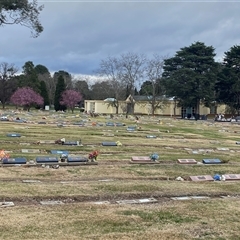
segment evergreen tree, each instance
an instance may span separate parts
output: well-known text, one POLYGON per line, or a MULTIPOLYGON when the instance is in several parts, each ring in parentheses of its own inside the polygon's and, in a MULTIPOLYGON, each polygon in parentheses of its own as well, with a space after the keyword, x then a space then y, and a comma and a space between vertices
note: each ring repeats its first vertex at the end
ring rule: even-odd
POLYGON ((232 115, 236 113, 240 116, 240 46, 232 46, 229 51, 225 52, 225 54, 222 66, 221 65, 221 70, 218 77, 218 81, 216 85, 217 93, 217 101, 228 105, 232 111, 232 115))
POLYGON ((215 55, 213 46, 205 46, 205 43, 197 42, 188 47, 181 48, 176 54, 173 58, 166 59, 164 62, 164 73, 163 73, 165 89, 167 90, 167 96, 173 97, 179 101, 179 106, 190 107, 196 107, 196 113, 199 114, 199 107, 201 103, 207 106, 215 99, 215 85, 217 74, 217 64, 214 60, 215 55))
POLYGON ((66 85, 65 84, 64 79, 61 75, 60 77, 59 75, 56 87, 54 103, 55 110, 57 111, 61 110, 59 111, 64 111, 66 110, 66 106, 65 105, 61 105, 60 103, 62 94, 66 89, 66 85))
POLYGON ((44 101, 44 106, 49 105, 49 97, 46 85, 47 84, 43 81, 41 81, 40 84, 40 95, 43 97, 44 101))

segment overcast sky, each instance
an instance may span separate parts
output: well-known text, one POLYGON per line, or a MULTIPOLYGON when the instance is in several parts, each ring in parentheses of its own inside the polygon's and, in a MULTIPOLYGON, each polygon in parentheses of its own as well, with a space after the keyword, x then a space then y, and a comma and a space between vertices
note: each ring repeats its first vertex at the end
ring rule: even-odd
POLYGON ((39 17, 44 29, 38 38, 32 38, 29 29, 22 26, 13 25, 0 28, 0 62, 14 63, 21 71, 25 62, 32 61, 34 65, 41 64, 45 66, 52 72, 63 70, 73 75, 82 74, 92 75, 99 67, 100 61, 109 56, 120 57, 121 54, 129 52, 145 54, 150 58, 155 52, 161 56, 173 56, 180 48, 188 46, 197 41, 203 42, 208 46, 213 46, 217 55, 216 60, 221 62, 224 52, 229 50, 234 45, 240 45, 240 1, 176 1, 119 1, 115 0, 109 1, 88 0, 84 1, 67 1, 55 0, 43 1, 38 0, 39 5, 43 4, 44 8, 39 17))

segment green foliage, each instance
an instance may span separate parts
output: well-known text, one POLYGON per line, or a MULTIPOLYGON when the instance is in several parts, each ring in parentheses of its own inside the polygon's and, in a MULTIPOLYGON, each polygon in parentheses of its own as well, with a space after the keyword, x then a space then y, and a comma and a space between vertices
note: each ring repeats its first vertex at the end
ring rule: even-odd
POLYGON ((43 5, 39 6, 38 5, 37 0, 30 1, 26 0, 1 0, 0 3, 0 26, 19 24, 23 26, 28 27, 31 31, 33 37, 38 37, 39 35, 43 30, 43 28, 39 20, 39 15, 43 8, 43 5))
POLYGON ((231 110, 232 115, 236 113, 240 114, 240 46, 235 46, 231 47, 229 51, 225 52, 225 55, 221 71, 218 76, 218 81, 216 87, 218 96, 217 99, 220 102, 227 104, 231 110))
POLYGON ((46 85, 44 81, 41 81, 40 84, 40 95, 43 97, 44 101, 44 106, 49 105, 49 97, 46 85))
POLYGON ((34 65, 32 61, 29 61, 25 63, 23 67, 23 74, 22 74, 19 76, 18 87, 22 88, 23 87, 28 87, 32 88, 35 92, 40 93, 40 81, 38 80, 37 73, 35 69, 34 65))
POLYGON ((61 98, 62 93, 65 91, 66 87, 63 76, 60 75, 58 78, 58 82, 57 82, 55 94, 54 105, 56 111, 62 111, 66 110, 66 106, 60 104, 61 98))
POLYGON ((205 44, 200 42, 196 42, 190 46, 182 48, 177 52, 175 56, 164 61, 164 84, 167 90, 167 95, 172 97, 176 97, 179 101, 179 106, 192 107, 196 107, 197 114, 199 110, 199 105, 201 102, 206 105, 211 103, 214 99, 214 90, 216 78, 217 70, 217 65, 214 60, 215 55, 213 46, 205 46, 205 44))

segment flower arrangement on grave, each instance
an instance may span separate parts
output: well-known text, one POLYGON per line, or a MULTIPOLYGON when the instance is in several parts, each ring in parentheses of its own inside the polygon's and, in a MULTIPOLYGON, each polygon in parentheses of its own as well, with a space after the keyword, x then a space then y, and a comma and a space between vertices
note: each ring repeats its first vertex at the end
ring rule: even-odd
POLYGON ((96 151, 91 152, 88 157, 88 159, 92 161, 92 162, 97 160, 98 154, 99 156, 99 151, 95 150, 96 151))
POLYGON ((4 151, 5 150, 0 150, 0 160, 1 160, 5 158, 9 158, 11 156, 4 151))
POLYGON ((159 155, 156 153, 154 153, 150 155, 150 159, 153 161, 157 161, 159 159, 159 155))
POLYGON ((117 146, 122 146, 122 143, 119 141, 116 142, 117 146))

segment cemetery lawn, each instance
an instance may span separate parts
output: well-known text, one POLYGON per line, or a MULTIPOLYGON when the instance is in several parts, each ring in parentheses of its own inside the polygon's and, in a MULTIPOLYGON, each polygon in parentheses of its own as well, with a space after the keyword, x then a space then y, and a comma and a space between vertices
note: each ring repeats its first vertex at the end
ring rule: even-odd
POLYGON ((11 121, 0 121, 0 150, 5 150, 11 158, 24 157, 30 162, 35 161, 36 156, 52 156, 50 150, 65 150, 74 155, 89 157, 89 153, 95 150, 100 150, 96 165, 62 166, 56 169, 51 167, 22 165, 12 167, 4 165, 0 168, 0 202, 13 202, 15 206, 7 207, 0 204, 1 214, 0 239, 9 240, 21 239, 28 240, 64 240, 87 239, 106 240, 110 239, 139 240, 145 239, 162 240, 168 239, 175 240, 198 239, 239 240, 240 218, 240 181, 191 181, 190 176, 209 176, 229 174, 240 174, 240 162, 239 158, 240 146, 236 142, 240 141, 240 125, 232 123, 216 123, 212 121, 195 121, 145 116, 141 117, 137 124, 131 116, 127 119, 120 116, 110 119, 106 116, 91 118, 82 114, 36 112, 28 113, 6 113, 13 120, 18 117, 27 121, 23 123, 11 121), (153 153, 157 153, 160 157, 157 164, 130 164, 131 156, 149 156, 153 153), (77 146, 61 145, 52 143, 61 138, 71 141, 78 141, 83 145, 77 146), (224 163, 210 165, 202 164, 202 159, 219 159, 224 163), (200 164, 179 164, 177 159, 194 159, 200 164), (102 142, 120 142, 120 146, 102 146, 102 142), (106 126, 106 122, 123 123, 126 126, 106 126), (21 137, 8 137, 8 133, 18 133, 21 137), (127 131, 127 126, 136 126, 136 131, 127 131), (179 176, 184 181, 176 181, 179 176), (175 197, 185 197, 183 201, 175 197), (147 136, 156 136, 148 139, 147 136))

